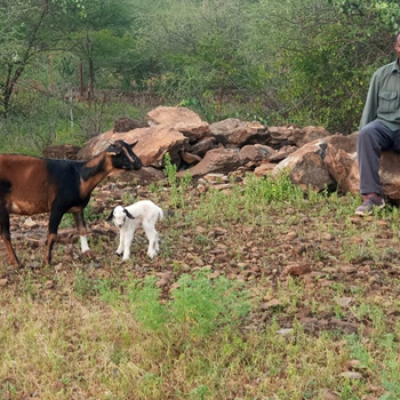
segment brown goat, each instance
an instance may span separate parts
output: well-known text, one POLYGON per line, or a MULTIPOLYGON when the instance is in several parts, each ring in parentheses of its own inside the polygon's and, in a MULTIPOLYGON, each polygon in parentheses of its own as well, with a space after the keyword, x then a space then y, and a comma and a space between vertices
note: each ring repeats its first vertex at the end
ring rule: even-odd
POLYGON ((142 167, 142 163, 132 150, 136 143, 130 146, 123 141, 117 141, 105 150, 93 158, 87 161, 57 160, 22 155, 10 154, 0 155, 0 235, 6 247, 10 264, 20 265, 18 259, 11 243, 9 214, 30 215, 50 212, 49 218, 46 253, 44 259, 45 264, 50 264, 52 248, 57 238, 57 230, 63 216, 67 212, 72 213, 80 236, 82 252, 89 251, 86 227, 83 215, 83 211, 89 202, 92 191, 105 177, 122 170, 137 170, 142 167))

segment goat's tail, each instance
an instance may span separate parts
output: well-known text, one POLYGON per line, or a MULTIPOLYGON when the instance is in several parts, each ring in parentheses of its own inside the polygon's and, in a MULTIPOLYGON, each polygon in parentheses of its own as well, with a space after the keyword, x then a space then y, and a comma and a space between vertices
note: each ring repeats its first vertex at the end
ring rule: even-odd
POLYGON ((172 217, 175 215, 175 211, 172 209, 163 209, 165 210, 161 210, 160 216, 160 220, 165 217, 165 218, 172 217))
POLYGON ((163 220, 165 213, 165 211, 160 208, 159 207, 158 214, 158 220, 161 221, 163 220))

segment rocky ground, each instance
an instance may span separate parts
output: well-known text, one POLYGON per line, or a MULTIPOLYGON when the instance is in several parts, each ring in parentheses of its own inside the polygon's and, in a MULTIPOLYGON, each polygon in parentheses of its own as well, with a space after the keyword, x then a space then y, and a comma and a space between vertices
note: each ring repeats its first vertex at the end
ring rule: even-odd
POLYGON ((276 317, 282 328, 291 328, 295 319, 300 320, 307 331, 338 330, 346 333, 357 332, 363 325, 364 331, 375 329, 372 319, 357 311, 363 302, 383 305, 389 319, 393 318, 393 325, 400 310, 396 297, 400 289, 398 285, 400 252, 398 233, 397 209, 387 208, 378 215, 365 218, 353 216, 354 209, 359 203, 359 199, 352 196, 310 194, 305 199, 299 190, 281 185, 262 189, 254 182, 247 187, 245 179, 234 184, 223 176, 213 181, 201 180, 179 191, 164 184, 133 188, 122 182, 106 182, 95 191, 88 209, 89 241, 92 254, 82 256, 79 252, 79 238, 72 225, 72 218, 64 217, 55 248, 53 266, 43 266, 41 261, 44 251, 47 216, 12 217, 12 236, 17 253, 25 267, 17 270, 7 264, 4 244, 0 248, 0 289, 9 292, 10 296, 17 296, 27 291, 38 300, 73 292, 77 285, 77 274, 83 274, 90 289, 90 283, 100 279, 110 279, 117 285, 127 279, 140 279, 148 275, 155 275, 159 286, 167 297, 180 275, 202 269, 207 270, 211 280, 222 273, 231 279, 242 281, 252 292, 258 303, 249 325, 260 326, 276 317), (152 261, 146 255, 147 241, 140 230, 132 247, 132 259, 124 264, 114 253, 118 244, 117 230, 106 221, 106 217, 117 203, 129 204, 136 199, 153 199, 168 215, 157 227, 162 238, 160 254, 152 261), (281 192, 269 199, 272 190, 281 192), (293 303, 293 289, 297 297, 293 303))

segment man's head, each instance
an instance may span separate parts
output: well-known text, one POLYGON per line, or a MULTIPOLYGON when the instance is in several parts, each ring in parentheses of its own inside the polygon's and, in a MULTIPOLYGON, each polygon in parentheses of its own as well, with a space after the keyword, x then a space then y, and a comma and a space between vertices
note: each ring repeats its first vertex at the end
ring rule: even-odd
POLYGON ((400 32, 396 34, 394 38, 393 45, 394 50, 397 56, 400 58, 400 32))

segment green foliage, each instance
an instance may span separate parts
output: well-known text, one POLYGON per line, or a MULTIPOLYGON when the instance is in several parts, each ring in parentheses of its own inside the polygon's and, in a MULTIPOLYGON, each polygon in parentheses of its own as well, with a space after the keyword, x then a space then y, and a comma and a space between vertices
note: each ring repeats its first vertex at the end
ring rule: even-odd
POLYGON ((242 289, 239 284, 221 276, 212 281, 208 279, 205 272, 197 272, 193 278, 187 274, 183 274, 178 281, 178 286, 173 292, 173 296, 174 300, 171 305, 171 310, 173 317, 179 325, 184 327, 190 331, 191 335, 208 336, 215 332, 219 327, 226 326, 234 327, 250 310, 250 305, 247 300, 248 298, 248 292, 242 289))
POLYGON ((382 30, 383 29, 393 30, 393 33, 399 31, 400 25, 400 4, 395 0, 381 1, 383 0, 328 0, 328 2, 337 6, 340 10, 340 11, 349 16, 356 17, 368 16, 369 19, 379 21, 382 30))
POLYGON ((256 203, 261 201, 266 204, 273 202, 281 203, 287 201, 296 203, 304 200, 304 194, 302 190, 299 186, 292 183, 288 174, 284 171, 272 180, 271 178, 259 179, 253 175, 249 175, 245 189, 245 195, 247 200, 256 203))
POLYGON ((141 285, 137 281, 130 287, 128 298, 135 313, 135 317, 141 322, 146 329, 167 332, 171 329, 183 330, 188 337, 203 336, 208 336, 214 333, 218 329, 225 326, 233 327, 240 323, 241 319, 249 313, 250 307, 248 300, 249 293, 238 283, 221 276, 212 281, 208 279, 205 272, 197 272, 193 278, 188 274, 183 274, 177 282, 177 287, 172 294, 173 299, 161 305, 160 298, 161 291, 156 285, 154 278, 148 276, 141 285))
POLYGON ((184 207, 185 203, 185 194, 187 189, 191 183, 192 179, 190 172, 186 173, 182 179, 178 183, 177 176, 177 166, 171 162, 171 158, 169 153, 166 153, 164 157, 164 169, 167 176, 168 183, 171 187, 171 204, 175 207, 184 207))
POLYGON ((103 301, 111 305, 112 305, 116 306, 119 302, 121 299, 121 293, 113 286, 115 282, 111 279, 112 280, 98 280, 94 286, 95 289, 102 300, 103 301))
POLYGON ((140 321, 145 329, 160 331, 168 320, 168 314, 166 308, 160 302, 160 296, 161 290, 156 286, 154 277, 146 277, 142 285, 137 281, 129 288, 128 298, 131 303, 134 310, 136 318, 140 321))
POLYGON ((175 186, 177 182, 177 178, 176 176, 177 170, 177 166, 171 162, 171 158, 169 153, 166 153, 164 157, 164 166, 165 172, 167 176, 168 184, 171 186, 175 186))

